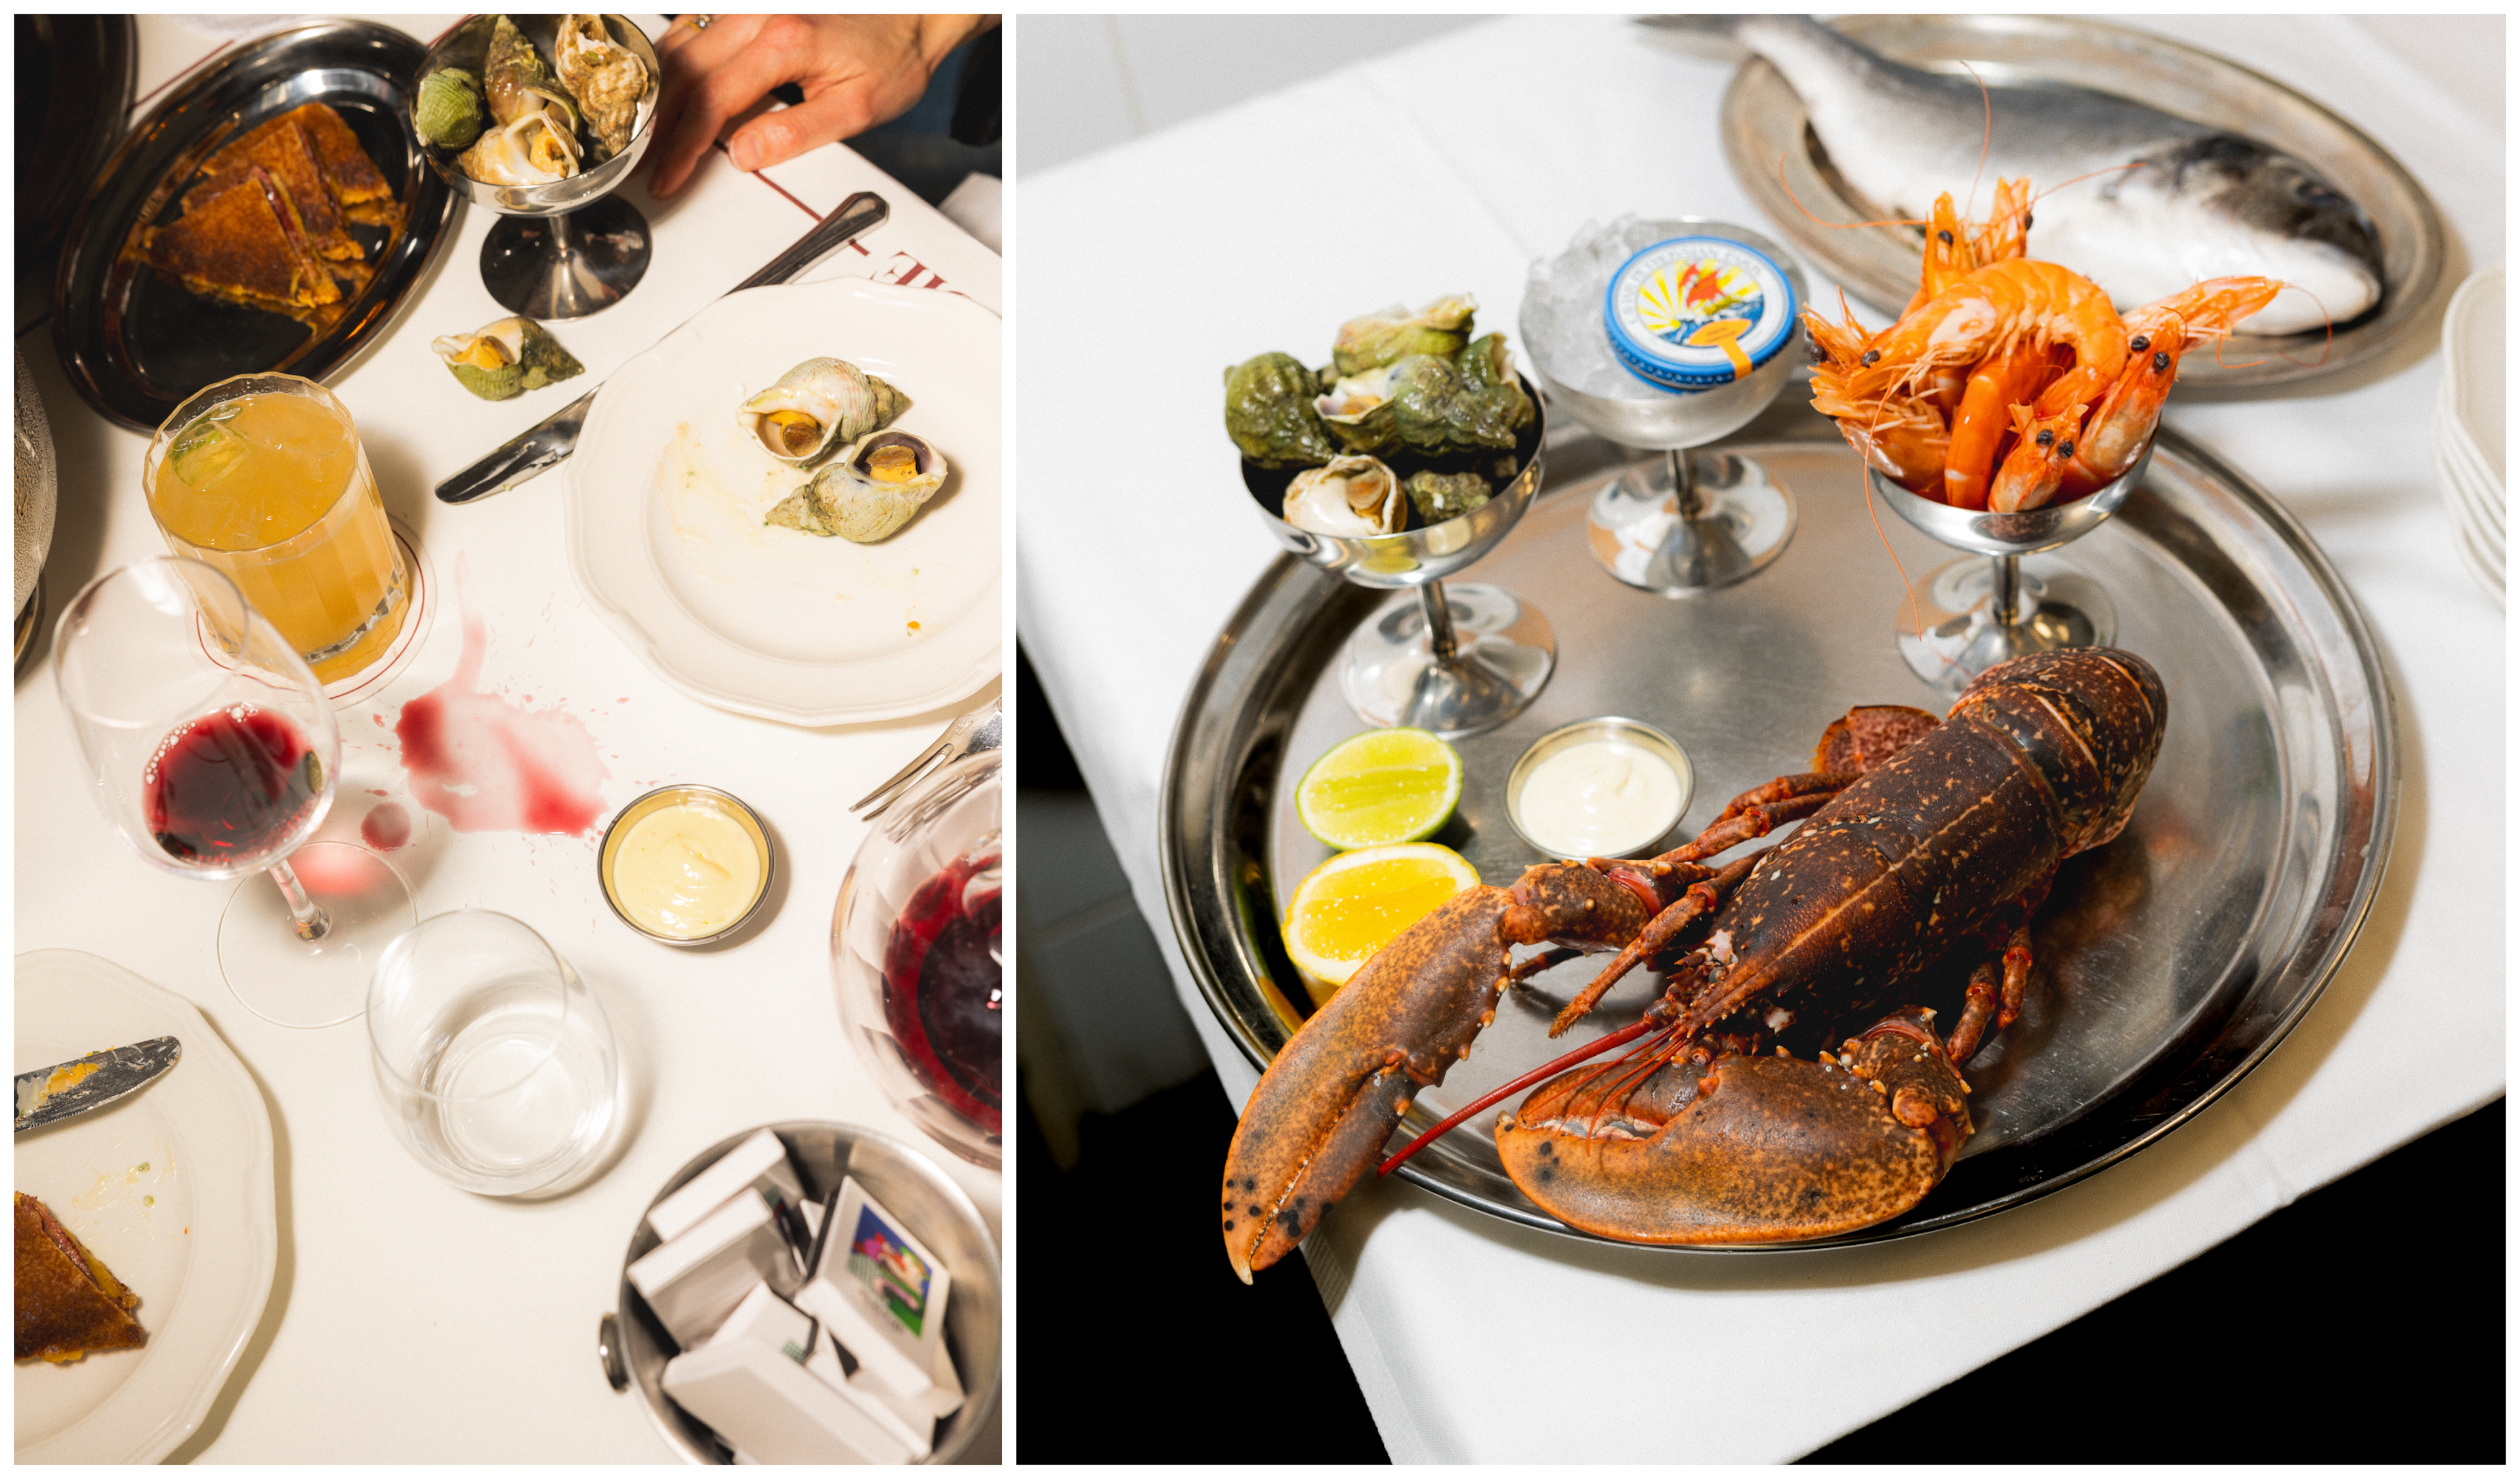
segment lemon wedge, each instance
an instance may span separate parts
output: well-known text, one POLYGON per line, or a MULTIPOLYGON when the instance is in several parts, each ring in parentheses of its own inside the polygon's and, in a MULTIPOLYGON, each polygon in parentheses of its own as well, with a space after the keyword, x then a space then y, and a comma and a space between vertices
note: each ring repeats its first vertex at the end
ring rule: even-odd
POLYGON ((1313 871, 1296 888, 1282 928, 1289 957, 1306 975, 1318 1005, 1324 1002, 1374 954, 1461 890, 1480 884, 1478 872, 1457 852, 1437 844, 1418 842, 1365 848, 1339 854, 1313 871))

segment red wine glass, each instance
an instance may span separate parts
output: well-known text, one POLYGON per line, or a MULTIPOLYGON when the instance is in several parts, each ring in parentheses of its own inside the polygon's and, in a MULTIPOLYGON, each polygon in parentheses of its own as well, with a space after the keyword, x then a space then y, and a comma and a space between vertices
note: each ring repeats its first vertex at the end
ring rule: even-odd
POLYGON ((842 884, 834 916, 832 946, 834 972, 844 1028, 884 1092, 920 1128, 966 1159, 993 1169, 1002 1165, 1003 879, 999 751, 982 751, 941 767, 901 795, 874 825, 842 884))
POLYGON ((108 820, 145 863, 182 876, 243 880, 221 916, 217 948, 222 974, 240 1002, 265 1019, 296 1028, 331 1025, 359 1015, 372 967, 386 943, 416 922, 410 889, 385 860, 355 844, 310 841, 335 798, 341 743, 333 710, 310 667, 223 573, 199 561, 162 557, 124 566, 92 581, 64 610, 56 645, 58 688, 89 770, 95 798, 108 820))

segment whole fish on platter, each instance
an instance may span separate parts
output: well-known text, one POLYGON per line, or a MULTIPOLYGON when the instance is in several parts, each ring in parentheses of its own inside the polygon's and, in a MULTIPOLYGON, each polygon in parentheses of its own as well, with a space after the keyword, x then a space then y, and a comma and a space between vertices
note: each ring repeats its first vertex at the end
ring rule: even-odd
POLYGON ((1883 210, 1921 220, 1944 191, 1963 197, 1977 181, 2027 175, 2036 193, 2030 251, 2041 259, 2070 262, 2104 289, 2122 312, 2220 276, 2265 276, 2296 286, 2239 327, 2251 334, 2305 333, 2355 319, 2377 303, 2382 288, 2380 246, 2367 215, 2310 166, 2260 142, 2102 92, 2061 83, 2017 88, 1908 66, 1868 50, 1808 16, 1653 17, 1648 23, 1674 30, 1725 34, 1769 62, 1804 100, 1812 128, 1846 183, 1883 210))

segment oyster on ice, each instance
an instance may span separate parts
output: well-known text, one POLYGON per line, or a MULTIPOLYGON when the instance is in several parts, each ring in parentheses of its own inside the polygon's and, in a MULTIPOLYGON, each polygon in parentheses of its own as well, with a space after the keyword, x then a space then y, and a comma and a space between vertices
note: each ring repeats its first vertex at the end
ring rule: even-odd
POLYGON ((741 425, 775 458, 802 466, 813 462, 832 447, 853 442, 889 426, 911 407, 911 399, 890 383, 837 358, 822 357, 795 365, 768 389, 746 400, 737 414, 741 425))
POLYGON ((812 480, 767 514, 765 522, 823 536, 838 536, 863 545, 881 541, 902 528, 941 487, 949 471, 947 462, 926 439, 902 430, 878 430, 863 436, 820 470, 812 480))
POLYGON ((1385 465, 1371 456, 1351 455, 1334 458, 1327 466, 1298 472, 1285 490, 1283 518, 1290 525, 1314 533, 1335 537, 1362 538, 1397 532, 1404 525, 1406 506, 1399 481, 1385 465))
POLYGON ((598 160, 619 155, 630 142, 640 102, 647 96, 652 80, 640 57, 613 40, 601 15, 563 15, 554 46, 554 64, 560 78, 581 106, 588 130, 595 136, 598 160))
POLYGON ((583 373, 583 366, 538 323, 518 315, 493 322, 473 334, 440 336, 430 345, 468 391, 485 400, 503 400, 583 373))
POLYGON ((1401 303, 1350 321, 1340 328, 1333 348, 1333 367, 1341 378, 1387 366, 1412 354, 1431 354, 1450 359, 1465 345, 1477 304, 1469 293, 1460 293, 1438 298, 1414 315, 1401 303))
POLYGON ((1273 352, 1259 355, 1226 371, 1226 423, 1229 434, 1244 457, 1266 470, 1321 466, 1336 455, 1314 403, 1320 386, 1314 373, 1288 354, 1273 352))

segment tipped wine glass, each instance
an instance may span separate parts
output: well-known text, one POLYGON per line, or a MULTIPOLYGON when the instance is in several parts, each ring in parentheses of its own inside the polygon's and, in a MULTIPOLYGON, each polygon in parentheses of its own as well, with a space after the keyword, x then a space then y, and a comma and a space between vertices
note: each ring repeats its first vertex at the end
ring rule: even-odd
POLYGON ((57 683, 104 816, 146 864, 182 876, 241 880, 220 919, 216 951, 222 974, 241 1004, 270 1021, 294 1028, 333 1025, 360 1014, 372 966, 389 941, 416 921, 410 889, 387 861, 357 844, 310 841, 335 799, 340 751, 337 722, 320 681, 291 645, 224 573, 201 561, 160 557, 118 568, 89 583, 64 610, 56 640, 57 683))
POLYGON ((1525 348, 1553 400, 1593 432, 1623 446, 1664 454, 1637 464, 1602 487, 1588 515, 1590 548, 1602 567, 1625 584, 1678 599, 1732 584, 1774 562, 1791 539, 1797 516, 1789 492, 1751 458, 1691 451, 1732 433, 1763 413, 1791 378, 1795 316, 1809 290, 1792 254, 1760 233, 1719 221, 1685 216, 1654 220, 1624 217, 1603 228, 1586 227, 1563 253, 1534 262, 1518 321, 1525 348), (1720 292, 1710 319, 1702 302, 1673 306, 1655 295, 1677 287, 1692 266, 1736 272, 1747 295, 1720 292), (1641 295, 1651 311, 1634 312, 1641 295))
POLYGON ((1500 586, 1483 583, 1445 584, 1443 578, 1476 561, 1505 537, 1527 510, 1540 486, 1549 408, 1527 380, 1521 382, 1536 414, 1516 438, 1514 474, 1481 506, 1446 520, 1381 536, 1342 537, 1298 528, 1282 517, 1285 494, 1295 471, 1270 471, 1245 458, 1241 472, 1265 524, 1282 546, 1307 561, 1364 587, 1415 592, 1386 604, 1350 639, 1342 667, 1342 688, 1354 711, 1372 725, 1420 728, 1450 740, 1501 726, 1536 698, 1554 667, 1553 634, 1547 619, 1532 604, 1500 586))
POLYGON ((1947 695, 1955 696, 1981 673, 2002 662, 2033 651, 2108 645, 2116 638, 2117 614, 2104 587, 2068 561, 2047 554, 2080 538, 2107 520, 2140 483, 2154 449, 2149 441, 2134 465, 2119 477, 2077 499, 2014 513, 1966 510, 1916 495, 1875 469, 1867 469, 1875 492, 1910 524, 1940 542, 1972 554, 1941 567, 1901 607, 1897 644, 1912 671, 1947 695))
MULTIPOLYGON (((623 15, 598 16, 611 41, 638 59, 648 73, 648 87, 636 106, 631 136, 619 153, 598 162, 589 157, 577 173, 543 184, 502 184, 475 179, 456 162, 464 151, 423 142, 423 152, 452 190, 505 217, 492 227, 482 246, 480 265, 484 288, 508 310, 538 320, 566 320, 593 314, 622 299, 642 279, 651 259, 652 234, 645 215, 613 193, 626 181, 651 140, 651 126, 659 96, 660 64, 646 34, 623 15)), ((468 18, 430 48, 408 94, 417 97, 419 82, 443 68, 458 67, 486 82, 485 62, 497 15, 468 18)), ((562 16, 509 17, 549 67, 562 16)))

